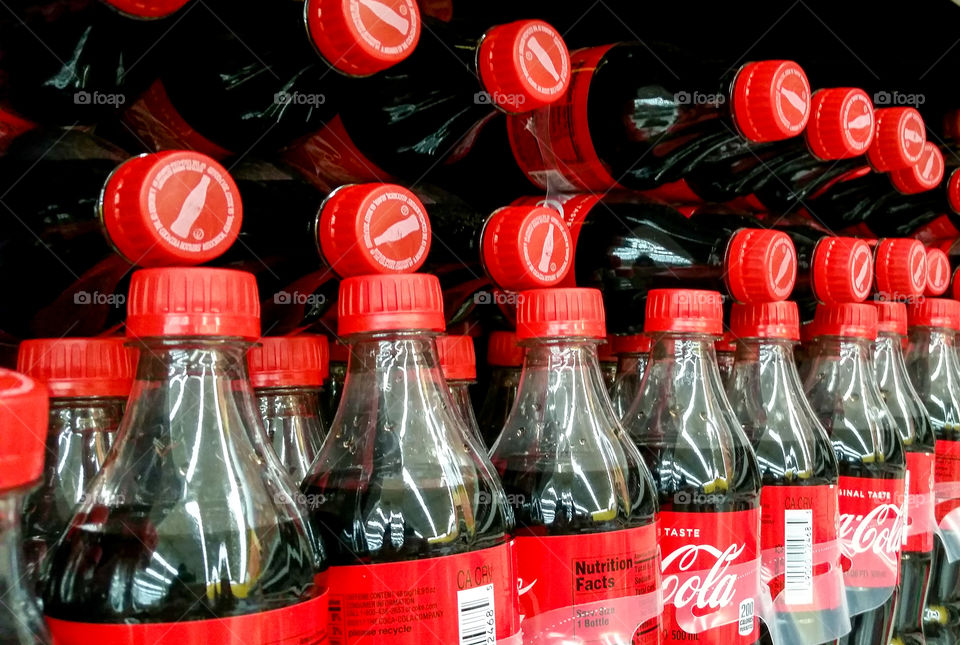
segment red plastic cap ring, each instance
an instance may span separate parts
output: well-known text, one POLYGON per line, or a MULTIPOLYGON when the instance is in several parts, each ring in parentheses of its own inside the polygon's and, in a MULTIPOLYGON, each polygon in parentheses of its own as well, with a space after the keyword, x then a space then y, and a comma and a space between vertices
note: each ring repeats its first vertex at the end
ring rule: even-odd
POLYGON ((908 323, 908 318, 907 307, 903 302, 889 301, 876 301, 872 303, 876 308, 878 317, 878 333, 885 333, 903 336, 907 335, 908 323))
POLYGON ((904 238, 891 238, 882 240, 877 245, 875 255, 876 281, 876 290, 886 298, 894 300, 911 299, 924 293, 927 281, 927 252, 920 240, 904 238))
POLYGON ((597 354, 599 362, 604 363, 616 363, 618 359, 613 336, 608 336, 604 341, 597 346, 597 354))
POLYGON ((126 338, 53 338, 22 341, 20 345, 17 360, 17 370, 47 385, 52 398, 111 397, 127 397, 131 389, 135 370, 136 352, 125 344, 126 338))
POLYGON ((731 332, 727 331, 718 339, 714 342, 715 351, 726 353, 734 353, 737 347, 736 346, 738 337, 731 332))
POLYGON ((954 272, 951 279, 952 287, 952 295, 955 300, 960 300, 960 266, 954 272))
POLYGON ((248 363, 251 383, 254 388, 310 387, 320 387, 329 373, 329 344, 327 338, 321 335, 299 335, 279 337, 263 337, 248 352, 248 363))
POLYGON ((945 293, 949 287, 952 273, 948 256, 941 249, 927 249, 926 257, 927 275, 925 294, 929 296, 939 296, 945 293))
POLYGON ((731 239, 726 252, 726 281, 732 297, 738 302, 762 302, 786 299, 793 290, 797 275, 797 260, 795 248, 790 238, 784 232, 764 229, 741 229, 731 239))
POLYGON ((943 155, 937 146, 929 141, 924 144, 923 152, 919 161, 915 164, 905 169, 894 170, 889 173, 890 181, 898 191, 904 194, 915 194, 931 190, 937 187, 944 177, 945 167, 943 155))
POLYGON ((836 160, 855 157, 864 154, 873 141, 875 124, 873 104, 866 92, 858 88, 831 88, 814 92, 811 103, 812 114, 805 131, 806 142, 811 152, 821 160, 836 160))
POLYGON ((528 338, 565 337, 605 338, 605 316, 601 292, 594 288, 565 288, 539 289, 523 291, 519 294, 517 312, 517 337, 522 340, 528 338))
POLYGON ((910 327, 920 326, 947 329, 955 329, 960 319, 960 302, 951 299, 927 297, 911 303, 907 306, 908 323, 910 327))
POLYGON ((919 112, 913 108, 882 108, 875 110, 876 131, 873 142, 867 150, 868 160, 875 170, 884 172, 911 167, 920 160, 926 141, 925 125, 919 112))
POLYGON ((522 366, 524 353, 523 347, 519 345, 516 333, 509 331, 494 331, 489 334, 487 354, 487 363, 492 366, 517 367, 522 366))
POLYGON ((438 277, 427 274, 379 274, 346 278, 340 283, 338 309, 338 335, 343 336, 369 332, 410 330, 441 331, 445 329, 442 293, 438 277))
POLYGON ((132 275, 127 308, 126 331, 130 337, 182 337, 199 336, 232 337, 252 340, 260 337, 260 310, 256 279, 249 272, 207 267, 173 267, 138 270, 132 275))
POLYGON ((573 244, 569 228, 554 209, 535 206, 508 206, 494 212, 484 226, 481 247, 481 251, 485 269, 495 284, 501 288, 516 291, 556 286, 565 279, 570 269, 573 255, 573 244))
POLYGON ((420 37, 421 19, 418 5, 415 0, 307 0, 305 9, 309 34, 318 52, 335 69, 350 76, 368 76, 390 67, 406 59, 414 50, 420 37))
POLYGON ((740 338, 771 338, 776 339, 799 340, 800 334, 799 314, 797 304, 791 300, 774 302, 747 304, 734 303, 731 308, 730 317, 730 328, 733 335, 740 338))
POLYGON ((337 339, 332 341, 328 339, 330 354, 330 361, 333 363, 347 363, 350 353, 349 347, 344 343, 337 339))
POLYGON ((949 206, 954 213, 960 214, 960 168, 952 170, 947 182, 947 197, 949 206))
POLYGON ((817 335, 861 338, 875 341, 878 331, 877 309, 871 304, 863 303, 844 302, 835 304, 821 304, 816 307, 815 322, 817 335))
POLYGON ((476 362, 473 338, 465 335, 444 335, 437 338, 437 347, 440 365, 445 379, 449 381, 476 381, 476 362))
POLYGON ((522 20, 491 28, 485 35, 478 50, 477 66, 482 84, 492 103, 509 114, 528 112, 554 103, 566 93, 571 77, 570 55, 561 35, 551 25, 539 20, 522 20))
POLYGON ((873 281, 874 266, 871 247, 862 239, 843 237, 825 237, 820 240, 814 251, 812 262, 812 284, 815 295, 820 302, 827 304, 851 302, 862 302, 870 293, 873 281))
POLYGON ((809 82, 802 68, 793 61, 768 60, 745 64, 739 71, 734 82, 733 95, 733 115, 737 126, 746 138, 755 142, 767 142, 781 140, 799 135, 807 124, 811 112, 810 107, 811 94, 809 82))
POLYGON ((722 308, 723 296, 718 292, 705 290, 683 289, 653 289, 648 294, 645 312, 645 333, 672 332, 723 336, 723 313, 722 308))
POLYGON ((635 334, 631 335, 611 335, 613 351, 616 355, 623 354, 642 354, 651 352, 652 341, 649 336, 642 334, 635 334))
POLYGON ((39 480, 43 472, 48 423, 49 406, 47 389, 40 383, 20 373, 0 368, 0 490, 18 488, 39 480))
POLYGON ((426 209, 414 193, 404 187, 392 184, 373 183, 343 186, 330 194, 321 207, 318 228, 319 245, 325 259, 341 277, 346 277, 376 273, 414 273, 425 261, 431 242, 431 231, 426 209))
POLYGON ((232 245, 240 231, 242 220, 242 207, 238 189, 229 173, 214 159, 194 151, 168 151, 135 157, 121 164, 112 174, 105 184, 101 198, 101 214, 109 239, 120 254, 132 263, 141 266, 190 265, 202 264, 220 256, 232 245))
POLYGON ((106 0, 107 4, 119 12, 135 18, 148 19, 163 18, 176 12, 188 3, 189 0, 106 0))

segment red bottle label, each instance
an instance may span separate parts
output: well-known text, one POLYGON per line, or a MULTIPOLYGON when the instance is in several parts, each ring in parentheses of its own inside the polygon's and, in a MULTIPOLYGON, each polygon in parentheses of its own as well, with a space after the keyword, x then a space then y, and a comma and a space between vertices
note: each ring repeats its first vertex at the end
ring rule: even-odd
POLYGON ((761 589, 759 542, 760 512, 758 508, 753 510, 722 513, 694 513, 663 511, 660 516, 662 562, 661 566, 664 609, 663 625, 666 642, 695 641, 703 645, 744 645, 757 642, 759 636, 756 607, 761 589))
POLYGON ((327 607, 328 593, 324 593, 318 597, 286 608, 219 619, 163 623, 131 624, 104 624, 84 623, 46 618, 53 640, 58 645, 190 645, 246 645, 250 643, 267 643, 279 645, 323 645, 327 643, 327 607))
POLYGON ((522 633, 524 644, 566 642, 655 644, 659 642, 657 618, 661 609, 658 594, 660 573, 659 568, 656 524, 643 527, 593 534, 549 537, 519 536, 515 539, 522 633))
POLYGON ((428 643, 458 643, 465 642, 490 643, 517 638, 519 630, 517 584, 512 543, 473 552, 397 563, 330 567, 326 575, 327 586, 330 590, 330 645, 373 645, 388 642, 392 645, 424 645, 428 643), (477 640, 462 640, 469 635, 477 640))
POLYGON ((904 479, 883 479, 841 476, 838 483, 840 522, 840 536, 845 585, 849 588, 869 588, 894 587, 898 580, 904 515, 904 479))
POLYGON ((618 183, 596 153, 590 134, 587 109, 590 85, 597 66, 612 45, 577 50, 571 53, 571 80, 565 96, 551 106, 530 113, 508 116, 508 134, 517 164, 535 184, 545 189, 571 192, 608 190, 618 187, 618 183))
MULTIPOLYGON (((937 440, 935 444, 935 469, 934 473, 936 505, 936 522, 943 528, 944 519, 955 509, 960 508, 960 441, 937 440)), ((960 525, 960 522, 954 523, 960 525)))
POLYGON ((903 550, 907 552, 928 552, 933 550, 933 537, 936 524, 935 518, 934 481, 934 453, 907 452, 906 456, 907 470, 905 487, 907 491, 907 515, 904 530, 903 550))

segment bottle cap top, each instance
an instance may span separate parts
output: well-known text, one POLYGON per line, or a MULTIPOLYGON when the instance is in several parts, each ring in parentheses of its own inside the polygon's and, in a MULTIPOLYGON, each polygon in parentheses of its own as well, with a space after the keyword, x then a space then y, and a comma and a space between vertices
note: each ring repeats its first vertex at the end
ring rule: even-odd
POLYGON ((872 102, 866 92, 858 88, 830 88, 816 91, 812 96, 812 115, 805 131, 806 142, 811 152, 821 160, 835 160, 854 157, 864 154, 872 142, 874 135, 874 111, 872 102))
POLYGON ((926 140, 925 125, 919 112, 912 108, 883 108, 875 110, 876 131, 874 139, 867 151, 868 160, 875 170, 883 172, 904 168, 914 165, 920 160, 926 140))
POLYGON ((528 290, 519 294, 517 312, 517 339, 552 337, 576 337, 605 338, 605 316, 601 292, 597 289, 581 288, 553 288, 528 290))
POLYGON ((308 387, 320 387, 329 374, 329 344, 326 336, 309 334, 295 336, 263 337, 248 351, 248 361, 251 384, 254 388, 308 387))
POLYGON ((952 299, 927 297, 911 302, 907 307, 908 322, 910 327, 918 326, 948 329, 955 329, 960 319, 960 302, 952 299))
POLYGON ((162 18, 174 13, 186 5, 189 0, 105 0, 108 4, 121 13, 138 18, 162 18))
POLYGON ((951 173, 947 182, 947 195, 948 203, 953 212, 960 214, 960 168, 956 168, 951 173))
POLYGON ((615 354, 637 354, 648 353, 651 351, 652 341, 650 337, 643 334, 635 334, 631 335, 615 335, 611 336, 612 340, 613 350, 615 354))
POLYGON ((731 239, 726 252, 726 281, 732 297, 738 302, 759 302, 786 299, 793 290, 797 275, 797 260, 795 248, 790 238, 784 232, 764 229, 740 229, 731 239))
POLYGON ((645 311, 645 333, 671 332, 714 335, 720 337, 723 333, 722 295, 718 292, 706 290, 682 289, 655 289, 649 291, 645 311))
POLYGON ((186 151, 166 151, 131 158, 119 166, 106 182, 101 198, 101 216, 111 243, 130 262, 141 266, 192 265, 204 263, 221 256, 235 241, 241 228, 242 207, 238 189, 231 176, 217 161, 198 152, 186 151))
POLYGON ((874 274, 872 251, 868 243, 862 239, 846 237, 826 237, 821 239, 815 248, 812 263, 812 281, 814 293, 819 301, 827 304, 849 302, 862 302, 870 293, 874 274))
POLYGON ((554 209, 538 206, 508 206, 495 211, 484 226, 481 247, 484 266, 491 279, 501 288, 515 291, 555 286, 563 281, 570 269, 573 253, 573 244, 569 228, 554 209))
POLYGON ((870 304, 857 302, 844 302, 833 304, 821 304, 817 306, 815 315, 816 329, 817 335, 863 338, 869 340, 876 340, 878 330, 877 309, 870 304))
POLYGON ((929 296, 939 296, 945 293, 949 287, 951 277, 951 269, 949 259, 946 253, 939 249, 928 249, 926 255, 927 276, 925 294, 929 296))
POLYGON ((494 331, 489 334, 487 356, 487 363, 492 366, 497 366, 518 367, 522 366, 523 360, 524 350, 522 346, 518 344, 518 339, 516 333, 511 331, 494 331))
POLYGON ((347 363, 350 354, 350 350, 348 346, 339 340, 328 341, 330 350, 330 358, 331 362, 342 363, 347 363))
POLYGON ((731 308, 730 317, 730 326, 732 334, 740 338, 768 338, 794 340, 799 340, 800 336, 798 307, 794 301, 779 301, 774 302, 747 304, 734 303, 731 308))
POLYGON ((318 224, 319 244, 324 257, 341 277, 346 277, 376 273, 414 273, 425 261, 431 243, 431 230, 426 210, 420 200, 408 189, 394 184, 370 183, 343 186, 331 193, 321 207, 318 224))
POLYGON ((909 299, 922 294, 926 288, 927 276, 926 260, 927 256, 926 249, 919 240, 908 238, 892 238, 880 240, 875 250, 876 291, 892 300, 909 299))
POLYGON ((137 337, 194 336, 236 337, 246 339, 257 339, 260 335, 260 310, 256 279, 249 272, 207 267, 170 267, 139 270, 133 273, 128 297, 126 328, 128 336, 137 337))
POLYGON ((42 477, 48 424, 49 405, 47 389, 41 384, 20 373, 0 368, 0 490, 16 488, 35 482, 42 477))
POLYGON ((465 335, 443 335, 437 338, 437 347, 440 365, 445 379, 449 381, 476 381, 476 363, 474 345, 472 337, 465 335))
POLYGON ((316 49, 331 66, 342 73, 353 76, 367 76, 388 68, 404 60, 414 51, 420 37, 421 21, 418 5, 415 0, 306 0, 307 28, 316 49))
POLYGON ((341 337, 367 332, 411 330, 441 331, 445 329, 442 292, 438 278, 434 275, 413 273, 409 274, 378 274, 349 277, 341 281, 339 289, 338 316, 338 333, 341 337))
POLYGON ((807 124, 810 113, 811 92, 809 82, 802 68, 794 61, 774 60, 746 63, 737 73, 733 90, 733 115, 737 126, 746 138, 755 142, 767 142, 780 140, 799 135, 807 124))
POLYGON ((135 370, 136 352, 125 345, 126 338, 105 337, 101 338, 57 338, 26 340, 20 344, 17 360, 17 369, 28 376, 47 385, 52 398, 109 397, 127 397, 131 389, 135 370))
POLYGON ((551 25, 539 20, 522 20, 496 26, 487 31, 479 47, 477 65, 482 83, 487 95, 483 98, 508 113, 519 113, 528 112, 553 103, 563 96, 569 85, 571 73, 570 56, 562 37, 551 25))
POLYGON ((732 353, 736 351, 736 345, 738 337, 729 331, 725 331, 722 336, 714 342, 715 351, 719 352, 732 353))
POLYGON ((907 334, 908 320, 907 307, 903 302, 891 301, 876 301, 872 303, 876 308, 878 316, 878 333, 888 333, 903 336, 907 334))
POLYGON ((920 160, 915 164, 907 168, 890 171, 889 176, 892 184, 900 192, 904 194, 914 194, 924 192, 936 188, 943 179, 945 170, 944 158, 940 150, 934 143, 927 141, 924 145, 920 160))

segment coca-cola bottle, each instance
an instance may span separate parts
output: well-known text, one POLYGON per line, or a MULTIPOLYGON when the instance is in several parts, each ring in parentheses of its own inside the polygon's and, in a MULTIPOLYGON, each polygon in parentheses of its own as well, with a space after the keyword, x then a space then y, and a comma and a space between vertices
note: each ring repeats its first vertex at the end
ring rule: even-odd
POLYGON ((896 215, 886 219, 877 214, 866 225, 872 230, 876 229, 882 234, 904 235, 903 230, 927 244, 934 244, 960 237, 960 178, 960 168, 952 158, 953 150, 946 149, 950 155, 945 158, 946 167, 945 178, 937 188, 918 194, 904 196, 890 203, 888 207, 895 211, 896 215))
POLYGON ((487 364, 490 368, 489 381, 486 386, 486 393, 481 404, 478 416, 478 422, 485 446, 490 447, 500 433, 513 406, 516 398, 524 352, 524 348, 519 345, 515 331, 492 331, 488 336, 487 364))
POLYGON ((775 632, 784 643, 833 643, 851 629, 845 599, 838 534, 839 526, 837 487, 839 475, 837 461, 826 433, 806 401, 793 358, 793 344, 799 337, 799 317, 796 303, 786 301, 747 305, 733 304, 730 315, 731 332, 739 338, 732 376, 726 387, 727 396, 756 454, 762 478, 760 535, 764 582, 769 586, 774 605, 775 632))
POLYGON ((613 336, 606 338, 605 342, 599 344, 597 348, 598 361, 605 386, 608 392, 612 390, 617 374, 618 358, 618 354, 613 342, 613 336))
POLYGON ((782 228, 789 236, 796 250, 798 270, 792 297, 803 312, 812 314, 815 303, 860 302, 870 295, 873 284, 874 272, 874 251, 865 240, 849 237, 827 237, 815 227, 789 225, 782 228))
POLYGON ((527 346, 517 399, 491 451, 491 459, 501 477, 517 522, 515 543, 524 642, 558 644, 577 640, 642 645, 660 642, 659 556, 657 546, 657 493, 646 465, 613 413, 595 351, 605 335, 602 296, 596 289, 559 288, 523 291, 517 314, 517 336, 527 346))
POLYGON ((646 306, 645 331, 653 340, 650 363, 639 393, 622 421, 652 473, 660 501, 660 542, 664 597, 663 642, 695 641, 710 644, 757 643, 760 637, 758 611, 762 596, 760 538, 760 498, 761 476, 755 455, 725 396, 716 362, 714 340, 722 334, 722 296, 718 292, 681 289, 656 289, 651 291, 646 306))
POLYGON ((246 355, 251 343, 260 337, 256 283, 252 275, 226 269, 184 267, 139 270, 132 275, 126 330, 141 348, 133 390, 110 457, 94 479, 63 536, 51 553, 43 608, 56 641, 68 645, 96 640, 173 643, 230 641, 240 634, 250 641, 326 638, 327 593, 313 578, 325 563, 320 543, 310 531, 287 476, 267 442, 248 378, 246 355))
POLYGON ((331 595, 330 625, 334 644, 379 643, 386 637, 397 644, 466 642, 482 636, 487 642, 516 638, 519 631, 517 587, 510 544, 514 527, 514 515, 489 460, 477 449, 456 409, 439 367, 434 335, 444 329, 441 289, 437 278, 426 273, 353 276, 340 282, 338 334, 350 343, 348 370, 340 407, 321 451, 302 487, 309 505, 313 525, 326 538, 331 566, 326 573, 331 595), (372 597, 381 598, 382 606, 368 603, 372 597))
POLYGON ((325 435, 327 423, 322 416, 320 405, 320 390, 327 375, 329 350, 326 337, 305 334, 296 336, 274 337, 262 337, 248 352, 247 356, 250 378, 267 438, 282 466, 295 484, 300 484, 318 454, 325 435))
POLYGON ((810 320, 801 324, 799 333, 800 341, 794 348, 794 357, 801 383, 805 382, 813 357, 817 351, 819 337, 814 324, 815 320, 810 320))
POLYGON ((910 379, 931 418, 935 439, 934 484, 936 534, 931 578, 924 620, 924 630, 930 643, 956 642, 960 635, 960 550, 960 523, 956 522, 956 508, 960 507, 960 369, 955 349, 957 323, 960 318, 960 303, 954 300, 927 297, 908 305, 909 339, 906 361, 910 379))
POLYGON ((42 385, 16 372, 0 368, 0 459, 5 465, 0 471, 0 562, 0 586, 4 593, 4 599, 0 606, 0 636, 5 645, 49 645, 51 638, 38 607, 36 596, 23 560, 21 522, 23 499, 30 490, 40 484, 43 475, 44 441, 48 419, 47 391, 42 385))
POLYGON ((904 447, 895 423, 878 389, 870 356, 872 343, 877 339, 877 309, 871 305, 859 302, 817 306, 816 325, 820 340, 804 384, 809 402, 832 442, 840 473, 838 485, 840 524, 839 533, 847 601, 852 628, 840 643, 862 645, 888 642, 892 631, 897 597, 905 499, 905 463, 904 447))
POLYGON ((77 504, 83 501, 86 489, 105 461, 114 443, 133 380, 135 353, 126 347, 124 338, 62 338, 29 340, 21 343, 17 360, 18 370, 46 385, 50 392, 50 415, 46 438, 46 455, 42 484, 26 498, 23 513, 23 531, 25 566, 32 579, 39 582, 48 551, 67 527, 77 504))
POLYGON ((730 332, 724 332, 723 336, 718 339, 715 343, 715 348, 717 363, 722 382, 726 389, 732 377, 736 354, 737 346, 737 337, 730 332))
POLYGON ((613 387, 610 391, 611 398, 617 419, 621 419, 632 403, 638 391, 649 362, 651 346, 651 339, 643 334, 613 336, 613 342, 618 360, 616 376, 613 387))
POLYGON ((330 358, 329 378, 323 391, 322 404, 324 413, 323 417, 328 423, 332 421, 337 412, 342 393, 345 380, 349 353, 349 347, 338 339, 329 340, 330 358))
POLYGON ((679 180, 700 162, 737 153, 750 144, 790 138, 802 133, 810 113, 810 86, 802 69, 795 62, 774 60, 752 62, 731 68, 723 63, 711 63, 662 45, 655 52, 642 43, 626 42, 576 50, 571 56, 572 79, 563 99, 550 108, 508 119, 510 140, 517 162, 534 184, 544 189, 574 191, 605 191, 619 187, 642 190, 679 180))
POLYGON ((485 450, 487 445, 482 437, 471 399, 470 386, 476 384, 476 363, 473 338, 465 335, 444 335, 437 338, 438 357, 442 373, 450 391, 456 411, 460 416, 470 435, 477 443, 477 447, 481 452, 485 450))

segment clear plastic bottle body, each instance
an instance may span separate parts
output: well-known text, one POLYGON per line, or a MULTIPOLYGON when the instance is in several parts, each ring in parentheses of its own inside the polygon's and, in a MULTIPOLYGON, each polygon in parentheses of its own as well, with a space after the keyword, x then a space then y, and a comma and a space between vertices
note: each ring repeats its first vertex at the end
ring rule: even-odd
POLYGON ((617 373, 614 383, 610 391, 610 395, 617 418, 622 418, 629 408, 638 392, 649 361, 649 353, 621 353, 618 358, 617 373))
POLYGON ((512 366, 498 366, 491 370, 489 384, 479 412, 478 423, 486 446, 492 446, 502 430, 515 402, 520 378, 520 368, 512 366))
POLYGON ((329 379, 323 389, 323 396, 321 397, 323 418, 327 424, 327 428, 336 415, 342 394, 347 370, 347 362, 334 361, 330 363, 330 368, 329 379))
POLYGON ((30 578, 22 560, 22 539, 20 521, 25 489, 0 490, 0 599, 0 645, 48 645, 51 641, 31 588, 27 583, 30 578))
POLYGON ((321 391, 317 388, 297 387, 256 388, 257 402, 268 440, 283 467, 295 485, 299 485, 307 474, 321 447, 325 434, 325 425, 321 416, 320 407, 321 391))
POLYGON ((736 355, 735 351, 721 350, 723 351, 716 351, 717 363, 720 374, 721 380, 725 387, 728 387, 731 381, 736 355))
POLYGON ((470 387, 475 382, 471 380, 447 380, 448 384, 455 408, 466 426, 470 436, 475 439, 477 443, 477 447, 481 452, 486 450, 486 445, 480 431, 478 422, 473 407, 470 391, 470 387))

